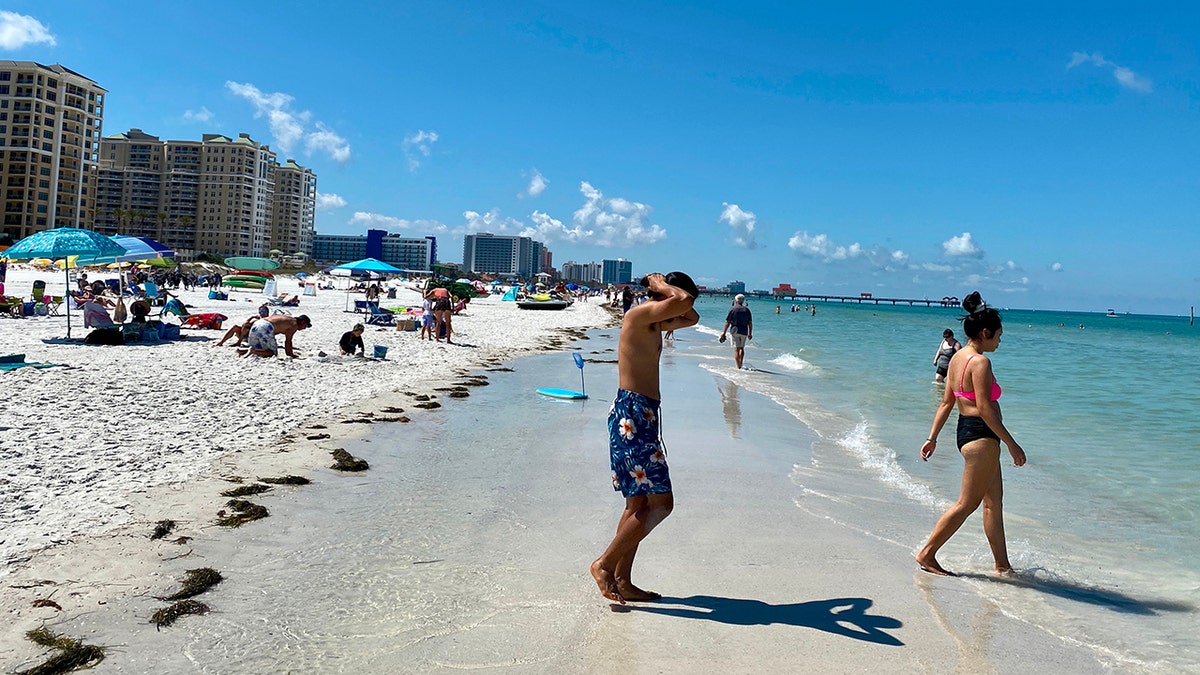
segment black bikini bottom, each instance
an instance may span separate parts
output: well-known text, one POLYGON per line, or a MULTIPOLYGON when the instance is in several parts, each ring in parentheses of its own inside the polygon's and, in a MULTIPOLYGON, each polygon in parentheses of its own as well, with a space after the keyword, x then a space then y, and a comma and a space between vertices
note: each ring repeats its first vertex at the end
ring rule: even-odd
POLYGON ((981 417, 975 416, 967 416, 959 415, 957 426, 957 445, 960 451, 966 444, 979 439, 988 438, 999 440, 998 436, 987 424, 981 417))

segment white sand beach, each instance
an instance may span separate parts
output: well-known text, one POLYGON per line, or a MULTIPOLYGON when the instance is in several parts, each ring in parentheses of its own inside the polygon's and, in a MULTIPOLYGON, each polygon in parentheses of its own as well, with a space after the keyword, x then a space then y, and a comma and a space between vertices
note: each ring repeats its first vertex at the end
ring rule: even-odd
MULTIPOLYGON (((561 312, 526 312, 496 296, 474 300, 453 322, 456 345, 420 340, 417 333, 369 325, 363 337, 369 354, 375 344, 388 346, 386 361, 338 356, 337 340, 364 315, 346 312, 345 291, 321 291, 286 311, 311 317, 314 326, 297 333, 294 342, 300 358, 240 358, 231 346, 214 347, 225 331, 182 329, 183 340, 109 347, 66 342, 67 317, 0 318, 0 354, 24 353, 27 361, 63 364, 64 368, 24 368, 0 374, 0 445, 3 455, 0 490, 0 610, 7 619, 0 635, 0 663, 17 663, 39 651, 24 639, 24 632, 60 614, 52 608, 32 608, 33 600, 53 596, 67 614, 89 610, 152 582, 161 553, 146 537, 155 522, 169 517, 183 523, 178 536, 196 536, 224 503, 210 485, 225 478, 303 474, 330 463, 329 443, 368 428, 367 424, 341 424, 341 420, 374 415, 391 405, 404 407, 406 416, 419 414, 403 391, 432 394, 461 374, 493 365, 525 352, 562 345, 568 329, 608 325, 613 315, 596 303, 581 303, 561 312), (334 441, 307 441, 302 427, 326 426, 334 441), (41 580, 52 580, 50 587, 28 586, 41 580)), ((265 297, 257 292, 230 292, 230 301, 209 300, 206 290, 177 292, 192 313, 217 311, 229 317, 226 328, 254 314, 265 297)), ((11 265, 7 274, 6 295, 29 295, 34 278, 47 281, 47 294, 63 295, 64 273, 11 265)), ((402 286, 395 300, 383 300, 382 306, 420 306, 419 292, 402 286)), ((85 337, 81 313, 72 312, 72 337, 85 337)), ((295 278, 279 277, 279 290, 299 291, 295 278)))

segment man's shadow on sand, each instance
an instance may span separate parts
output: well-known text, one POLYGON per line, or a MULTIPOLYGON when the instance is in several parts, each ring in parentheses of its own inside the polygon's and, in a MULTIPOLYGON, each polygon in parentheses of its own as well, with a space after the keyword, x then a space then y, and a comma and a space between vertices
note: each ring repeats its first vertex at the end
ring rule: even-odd
POLYGON ((697 595, 688 597, 665 597, 652 604, 613 606, 614 611, 634 611, 695 619, 701 619, 733 625, 761 625, 778 624, 811 628, 859 640, 893 646, 903 646, 903 642, 883 630, 899 628, 904 624, 899 620, 888 616, 867 614, 866 610, 873 605, 873 601, 866 598, 844 598, 775 605, 756 600, 697 595), (669 607, 663 605, 682 605, 685 607, 669 607))

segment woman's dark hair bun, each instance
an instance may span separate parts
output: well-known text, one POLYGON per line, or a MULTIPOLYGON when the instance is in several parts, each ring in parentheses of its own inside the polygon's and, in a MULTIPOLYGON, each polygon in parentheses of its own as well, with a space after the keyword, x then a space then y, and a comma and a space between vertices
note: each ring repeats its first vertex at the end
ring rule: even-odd
POLYGON ((962 308, 969 314, 977 313, 986 307, 986 303, 984 303, 980 294, 978 291, 974 291, 966 296, 962 302, 962 308))
POLYGON ((968 339, 973 339, 981 335, 982 330, 997 331, 1001 326, 1001 318, 999 312, 986 304, 978 291, 974 291, 965 297, 962 303, 962 307, 968 313, 959 319, 963 324, 964 331, 968 339))

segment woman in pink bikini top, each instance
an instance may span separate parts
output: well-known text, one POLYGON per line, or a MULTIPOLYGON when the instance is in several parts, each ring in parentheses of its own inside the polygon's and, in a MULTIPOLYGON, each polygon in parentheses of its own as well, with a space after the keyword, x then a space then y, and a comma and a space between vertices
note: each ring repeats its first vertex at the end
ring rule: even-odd
POLYGON ((1023 466, 1026 460, 1025 453, 1004 426, 997 402, 1002 392, 992 373, 991 360, 983 354, 998 349, 1003 330, 999 313, 985 304, 978 292, 972 292, 962 303, 968 314, 961 319, 969 343, 952 357, 948 370, 948 382, 935 414, 930 434, 920 450, 922 460, 928 460, 934 453, 938 437, 952 410, 958 408, 957 444, 964 461, 960 497, 939 519, 927 542, 914 557, 921 570, 940 575, 953 575, 936 560, 937 552, 980 505, 984 506, 984 531, 994 557, 996 573, 1012 572, 1005 541, 1002 498, 1003 491, 1000 461, 1001 443, 1007 446, 1016 467, 1023 466), (957 390, 952 388, 954 370, 959 370, 957 390))
MULTIPOLYGON (((953 392, 955 398, 963 398, 972 401, 976 401, 976 393, 972 390, 963 390, 963 381, 971 359, 980 354, 972 354, 967 360, 960 375, 960 382, 958 390, 953 392)), ((1002 395, 1002 390, 993 377, 990 395, 990 400, 993 402, 997 401, 1002 395)), ((997 343, 999 340, 999 335, 1002 331, 1002 328, 997 334, 997 343)))

